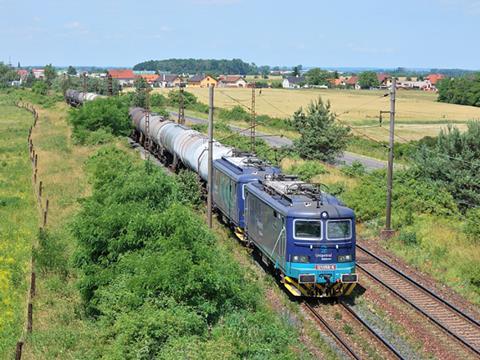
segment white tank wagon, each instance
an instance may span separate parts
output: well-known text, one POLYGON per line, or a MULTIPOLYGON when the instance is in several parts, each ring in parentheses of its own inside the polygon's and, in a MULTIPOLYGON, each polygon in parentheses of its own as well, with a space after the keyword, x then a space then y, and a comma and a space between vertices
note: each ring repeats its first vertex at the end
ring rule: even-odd
MULTIPOLYGON (((150 114, 149 129, 150 138, 155 146, 154 152, 160 153, 165 151, 182 162, 187 167, 199 174, 202 179, 206 181, 208 177, 208 137, 203 134, 190 128, 165 119, 155 114, 150 114)), ((146 134, 145 111, 141 108, 131 108, 129 112, 137 134, 137 139, 141 143, 145 143, 146 134)), ((225 146, 215 141, 212 148, 213 160, 219 159, 233 153, 233 148, 225 146)))
POLYGON ((85 92, 77 91, 79 90, 68 89, 65 93, 65 99, 68 104, 75 107, 81 106, 84 102, 88 101, 92 101, 98 98, 104 98, 106 97, 95 93, 85 92))

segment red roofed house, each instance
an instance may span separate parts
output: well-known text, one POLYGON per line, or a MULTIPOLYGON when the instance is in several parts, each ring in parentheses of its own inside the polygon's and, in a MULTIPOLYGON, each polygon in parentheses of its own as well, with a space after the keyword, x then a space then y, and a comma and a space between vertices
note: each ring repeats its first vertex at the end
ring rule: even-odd
POLYGON ((217 86, 220 87, 240 87, 242 88, 247 86, 247 83, 243 77, 239 75, 222 75, 218 77, 218 82, 217 86))
POLYGON ((108 74, 114 79, 118 80, 121 86, 132 86, 134 82, 135 78, 135 76, 132 70, 128 69, 110 69, 109 71, 108 69, 108 74))
POLYGON ((352 87, 357 90, 361 89, 360 88, 360 85, 358 83, 358 76, 354 76, 356 75, 352 76, 348 79, 347 79, 345 83, 347 87, 352 87))
POLYGON ((152 85, 156 82, 159 77, 159 75, 155 74, 141 74, 137 76, 145 79, 148 84, 152 85))
POLYGON ((19 69, 16 71, 17 73, 20 77, 20 83, 23 83, 26 79, 27 78, 29 73, 28 70, 23 69, 19 69))
POLYGON ((381 89, 382 87, 384 88, 390 86, 391 84, 390 76, 387 74, 377 73, 377 78, 379 82, 381 89))
POLYGON ((441 74, 429 74, 425 79, 429 81, 434 87, 438 81, 442 79, 444 79, 445 76, 441 74))

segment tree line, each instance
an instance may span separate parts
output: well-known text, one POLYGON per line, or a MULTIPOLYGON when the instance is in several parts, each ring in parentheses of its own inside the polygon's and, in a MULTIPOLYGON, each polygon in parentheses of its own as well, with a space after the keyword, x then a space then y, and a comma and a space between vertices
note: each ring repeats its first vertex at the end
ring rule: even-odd
POLYGON ((441 80, 437 86, 438 90, 438 101, 463 105, 467 105, 480 107, 480 72, 473 75, 456 78, 449 78, 441 80))
POLYGON ((271 67, 265 66, 258 66, 253 63, 247 63, 239 59, 234 59, 230 60, 226 59, 191 59, 177 59, 155 60, 150 60, 134 65, 133 70, 138 71, 161 71, 179 74, 186 73, 192 74, 203 73, 207 73, 215 75, 226 74, 255 75, 269 73, 271 67))

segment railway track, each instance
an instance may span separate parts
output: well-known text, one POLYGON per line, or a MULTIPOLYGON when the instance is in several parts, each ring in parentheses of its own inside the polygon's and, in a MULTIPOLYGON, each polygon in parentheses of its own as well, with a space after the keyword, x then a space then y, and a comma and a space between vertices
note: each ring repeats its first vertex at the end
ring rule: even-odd
POLYGON ((464 313, 454 305, 441 297, 431 290, 420 284, 399 269, 393 266, 383 259, 357 243, 357 267, 375 281, 379 283, 426 317, 432 322, 465 347, 478 356, 480 356, 480 323, 470 316, 464 313))
MULTIPOLYGON (((303 302, 305 307, 313 316, 321 326, 327 330, 327 331, 350 357, 357 360, 363 358, 354 348, 349 340, 339 331, 334 328, 329 321, 324 318, 318 308, 308 302, 303 302)), ((357 314, 352 307, 342 301, 337 304, 353 318, 363 328, 367 331, 376 342, 382 344, 385 349, 391 356, 391 358, 400 359, 405 359, 398 352, 382 335, 377 332, 357 314)))

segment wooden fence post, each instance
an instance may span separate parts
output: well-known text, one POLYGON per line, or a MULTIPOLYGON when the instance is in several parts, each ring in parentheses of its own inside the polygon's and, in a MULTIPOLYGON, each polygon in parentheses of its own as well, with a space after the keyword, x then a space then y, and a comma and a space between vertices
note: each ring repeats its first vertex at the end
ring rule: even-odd
MULTIPOLYGON (((31 276, 31 280, 30 293, 30 297, 32 300, 36 293, 36 274, 32 269, 31 276)), ((33 268, 33 265, 32 266, 33 268)))
POLYGON ((43 183, 41 180, 39 183, 38 193, 39 199, 41 198, 42 194, 43 187, 43 183))
POLYGON ((33 305, 31 301, 30 300, 28 304, 27 319, 27 332, 31 334, 32 332, 33 314, 33 305))
POLYGON ((15 360, 21 360, 22 355, 23 341, 18 341, 16 345, 15 360))

